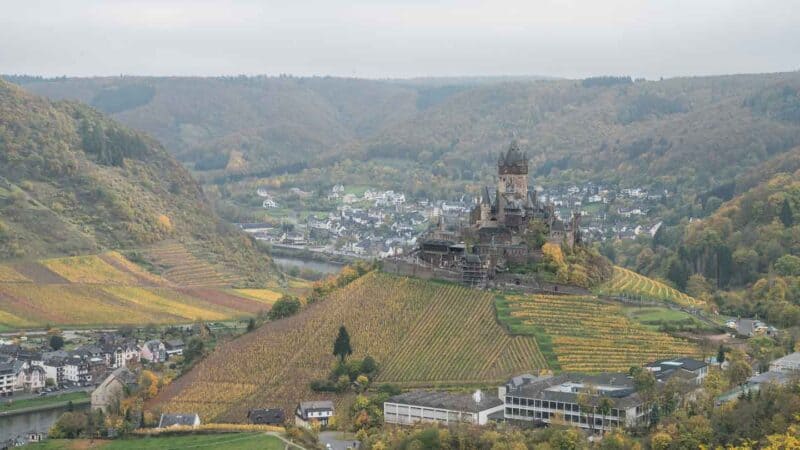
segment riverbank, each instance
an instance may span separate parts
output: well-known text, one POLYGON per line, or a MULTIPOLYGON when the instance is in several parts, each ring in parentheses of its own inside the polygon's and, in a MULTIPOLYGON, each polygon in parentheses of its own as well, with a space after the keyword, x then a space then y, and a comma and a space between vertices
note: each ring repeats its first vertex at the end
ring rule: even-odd
POLYGON ((289 258, 294 258, 309 261, 314 261, 342 265, 346 265, 355 262, 369 259, 342 253, 333 253, 323 250, 318 250, 302 246, 296 246, 284 244, 270 243, 270 256, 289 258))
POLYGON ((74 392, 17 400, 5 401, 0 404, 0 416, 10 416, 66 407, 70 402, 74 405, 83 405, 91 402, 89 393, 84 391, 74 392))

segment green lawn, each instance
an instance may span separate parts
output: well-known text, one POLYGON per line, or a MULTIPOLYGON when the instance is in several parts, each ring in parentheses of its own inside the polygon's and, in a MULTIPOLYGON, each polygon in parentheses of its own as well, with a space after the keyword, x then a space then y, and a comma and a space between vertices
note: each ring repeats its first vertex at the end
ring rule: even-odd
POLYGON ((49 440, 39 444, 30 445, 25 448, 48 450, 61 450, 95 448, 100 448, 104 450, 164 450, 198 448, 203 449, 242 450, 280 450, 284 449, 285 444, 276 437, 260 433, 228 433, 222 434, 189 435, 122 439, 107 441, 101 441, 95 440, 91 447, 88 440, 49 440))
POLYGON ((13 398, 9 400, 0 400, 0 412, 5 412, 22 409, 32 408, 71 401, 74 403, 85 403, 89 401, 89 393, 80 391, 82 392, 73 392, 65 394, 50 395, 43 397, 38 397, 22 400, 14 400, 13 398))
POLYGON ((649 307, 624 307, 625 314, 631 319, 642 324, 647 327, 654 330, 659 330, 662 325, 677 328, 694 328, 709 329, 708 325, 688 313, 681 311, 667 308, 649 307))

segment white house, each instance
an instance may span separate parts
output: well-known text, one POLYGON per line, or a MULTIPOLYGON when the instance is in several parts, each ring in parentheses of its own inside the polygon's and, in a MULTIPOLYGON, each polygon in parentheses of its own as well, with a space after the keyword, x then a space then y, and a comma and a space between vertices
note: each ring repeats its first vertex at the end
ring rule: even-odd
POLYGON ((312 423, 318 423, 323 426, 327 425, 330 418, 334 416, 334 404, 330 401, 310 401, 308 402, 301 402, 297 407, 295 413, 295 423, 297 426, 310 427, 312 423))
POLYGON ((23 366, 22 362, 15 359, 10 359, 0 362, 0 396, 11 396, 17 390, 19 390, 17 386, 17 378, 23 366))
POLYGON ((63 358, 49 358, 41 363, 44 370, 46 379, 51 379, 56 386, 61 386, 65 380, 65 364, 63 358))
POLYGON ((165 343, 165 349, 167 358, 174 356, 178 356, 183 355, 185 345, 183 341, 179 339, 174 340, 167 340, 165 343))
POLYGON ((129 363, 137 361, 139 357, 139 351, 134 343, 125 343, 127 344, 122 344, 113 348, 109 354, 107 362, 111 368, 126 367, 129 363))
POLYGON ((262 205, 263 208, 270 209, 278 208, 278 203, 272 198, 267 198, 263 200, 262 205))
POLYGON ((84 358, 77 356, 76 356, 65 359, 63 367, 64 371, 64 379, 76 383, 86 383, 92 381, 92 376, 90 373, 90 362, 88 358, 84 358))

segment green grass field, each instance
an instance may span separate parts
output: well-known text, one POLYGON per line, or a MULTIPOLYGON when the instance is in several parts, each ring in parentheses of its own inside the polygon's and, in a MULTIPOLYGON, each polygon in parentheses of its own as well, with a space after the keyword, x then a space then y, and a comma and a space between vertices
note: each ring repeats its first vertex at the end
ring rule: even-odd
POLYGON ((88 393, 84 392, 72 392, 67 394, 51 395, 22 400, 4 400, 0 401, 0 412, 6 412, 23 409, 39 407, 71 401, 74 403, 84 403, 90 401, 88 393))
POLYGON ((197 449, 248 450, 280 450, 284 449, 285 444, 276 437, 260 433, 229 433, 223 434, 190 435, 123 439, 110 441, 95 440, 91 445, 88 440, 49 440, 39 444, 30 445, 25 448, 48 450, 61 450, 95 448, 101 448, 105 450, 171 450, 196 448, 197 449))
POLYGON ((690 328, 711 329, 708 325, 689 314, 685 312, 668 308, 646 307, 625 307, 623 310, 626 316, 650 329, 659 330, 663 325, 668 327, 677 328, 690 328))

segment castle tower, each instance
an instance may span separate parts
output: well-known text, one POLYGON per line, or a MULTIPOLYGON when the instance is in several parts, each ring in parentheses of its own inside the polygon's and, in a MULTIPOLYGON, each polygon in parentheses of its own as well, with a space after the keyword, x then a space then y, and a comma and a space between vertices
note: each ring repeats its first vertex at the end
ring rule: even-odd
POLYGON ((506 208, 508 203, 517 200, 527 203, 528 189, 528 164, 527 155, 521 152, 517 141, 513 140, 505 154, 501 153, 498 161, 497 210, 498 221, 504 225, 506 222, 506 208))
POLYGON ((521 152, 517 141, 513 140, 505 154, 501 153, 498 162, 498 192, 502 194, 509 193, 515 194, 524 199, 527 198, 528 186, 528 162, 527 155, 521 152))

